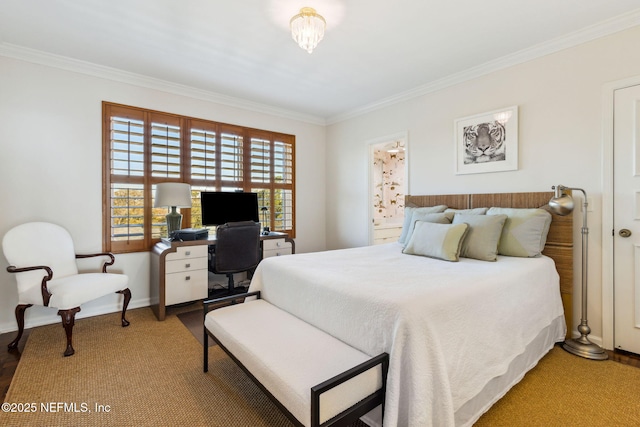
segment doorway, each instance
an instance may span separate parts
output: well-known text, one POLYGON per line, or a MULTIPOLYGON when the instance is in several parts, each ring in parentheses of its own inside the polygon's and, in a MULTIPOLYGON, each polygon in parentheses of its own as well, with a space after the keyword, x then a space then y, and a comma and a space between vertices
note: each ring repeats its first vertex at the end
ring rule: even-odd
POLYGON ((379 244, 397 241, 401 233, 404 216, 404 198, 407 193, 408 172, 407 141, 406 133, 376 139, 369 142, 369 244, 379 244))

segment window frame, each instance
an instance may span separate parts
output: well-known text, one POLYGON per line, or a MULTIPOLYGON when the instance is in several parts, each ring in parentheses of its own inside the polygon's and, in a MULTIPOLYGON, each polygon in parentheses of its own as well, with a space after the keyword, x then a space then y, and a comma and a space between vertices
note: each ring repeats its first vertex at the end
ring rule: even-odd
MULTIPOLYGON (((222 191, 231 188, 247 192, 265 189, 269 192, 268 217, 268 225, 272 231, 286 232, 291 238, 295 238, 295 135, 263 130, 179 115, 103 101, 102 105, 103 123, 103 199, 103 250, 115 253, 123 253, 149 251, 160 239, 154 236, 154 230, 162 224, 152 224, 153 217, 158 215, 157 208, 153 208, 153 186, 161 182, 183 182, 191 185, 194 192, 203 187, 208 191, 222 191), (131 171, 117 174, 112 173, 112 117, 119 117, 130 120, 142 121, 143 169, 141 175, 132 175, 131 171), (132 187, 136 185, 142 187, 142 213, 143 227, 142 238, 127 240, 112 239, 113 220, 112 189, 113 184, 132 187), (171 177, 154 175, 152 155, 152 125, 160 123, 179 127, 179 175, 171 177), (205 179, 192 177, 192 133, 195 129, 215 133, 213 169, 215 173, 212 179, 207 178, 205 165, 205 179), (221 167, 222 161, 222 134, 233 134, 242 139, 242 159, 240 176, 235 179, 223 179, 221 167), (269 140, 269 151, 268 155, 269 175, 265 182, 252 182, 252 139, 269 140), (274 201, 277 193, 282 198, 286 195, 291 204, 284 224, 290 224, 291 228, 278 228, 274 201), (276 164, 280 161, 276 158, 275 145, 284 143, 286 151, 285 182, 276 182, 276 164)), ((180 210, 183 215, 182 228, 192 227, 191 208, 180 210)), ((125 208, 131 210, 131 197, 125 208)), ((260 209, 259 216, 262 223, 264 212, 260 209)))

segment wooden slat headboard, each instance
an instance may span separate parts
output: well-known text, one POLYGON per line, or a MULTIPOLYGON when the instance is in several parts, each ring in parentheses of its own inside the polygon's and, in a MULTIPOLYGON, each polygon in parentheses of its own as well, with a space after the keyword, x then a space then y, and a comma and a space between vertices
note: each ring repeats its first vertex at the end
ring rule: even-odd
POLYGON ((541 208, 548 210, 552 215, 552 221, 547 240, 543 253, 553 259, 560 277, 560 289, 565 312, 565 319, 567 323, 567 336, 570 336, 573 310, 572 296, 573 292, 573 214, 562 216, 557 215, 550 211, 547 203, 554 194, 553 192, 532 192, 530 193, 500 193, 478 194, 432 195, 405 196, 405 206, 415 206, 420 207, 425 206, 444 205, 456 209, 466 209, 482 207, 541 208))

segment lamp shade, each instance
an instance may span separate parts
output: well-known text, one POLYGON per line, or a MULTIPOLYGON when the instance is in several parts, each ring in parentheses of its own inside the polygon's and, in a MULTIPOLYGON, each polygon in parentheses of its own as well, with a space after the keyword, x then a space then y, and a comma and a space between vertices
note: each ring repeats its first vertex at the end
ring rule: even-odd
POLYGON ((190 185, 186 183, 179 183, 168 182, 164 183, 156 184, 154 207, 185 207, 190 208, 192 204, 191 197, 191 192, 190 185))

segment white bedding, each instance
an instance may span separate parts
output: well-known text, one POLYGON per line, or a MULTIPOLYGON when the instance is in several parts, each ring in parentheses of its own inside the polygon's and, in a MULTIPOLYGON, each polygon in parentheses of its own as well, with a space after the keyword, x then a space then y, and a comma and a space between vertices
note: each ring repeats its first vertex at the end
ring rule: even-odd
MULTIPOLYGON (((398 243, 384 245, 264 259, 259 265, 252 279, 250 291, 262 290, 262 298, 370 355, 389 352, 390 359, 384 420, 384 426, 454 426, 456 411, 480 392, 491 379, 505 373, 511 363, 542 330, 563 314, 557 274, 553 260, 547 257, 529 258, 500 257, 496 263, 463 258, 456 263, 403 254, 398 243)), ((556 331, 556 342, 564 339, 564 331, 556 331)))

